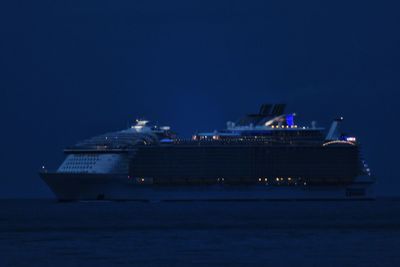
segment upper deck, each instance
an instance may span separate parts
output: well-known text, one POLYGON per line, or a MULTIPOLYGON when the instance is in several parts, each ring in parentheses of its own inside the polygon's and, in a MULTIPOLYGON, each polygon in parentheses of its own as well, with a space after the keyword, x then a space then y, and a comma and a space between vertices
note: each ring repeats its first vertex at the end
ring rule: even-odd
POLYGON ((295 113, 284 114, 285 105, 279 104, 277 105, 262 105, 260 109, 259 113, 246 115, 235 122, 228 121, 225 129, 208 132, 195 133, 191 139, 186 139, 178 138, 174 132, 167 126, 160 127, 156 126, 149 126, 148 121, 142 120, 137 120, 135 125, 125 130, 99 135, 80 142, 73 146, 66 149, 66 153, 72 153, 82 151, 90 151, 95 152, 110 151, 121 152, 143 146, 171 146, 175 145, 200 146, 224 146, 228 145, 237 146, 266 146, 270 145, 289 146, 320 146, 328 143, 331 145, 356 145, 356 138, 345 136, 339 132, 338 126, 341 119, 334 120, 327 134, 324 128, 316 126, 314 122, 309 126, 300 126, 295 123, 295 113))

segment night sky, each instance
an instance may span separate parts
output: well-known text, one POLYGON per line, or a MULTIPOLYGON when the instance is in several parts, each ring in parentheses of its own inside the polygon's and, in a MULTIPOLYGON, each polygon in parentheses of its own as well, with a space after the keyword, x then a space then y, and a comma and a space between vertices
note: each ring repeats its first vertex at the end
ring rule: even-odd
POLYGON ((364 155, 378 180, 377 191, 379 195, 399 195, 399 136, 400 56, 400 7, 394 2, 370 1, 176 1, 1 1, 0 6, 0 74, 1 154, 0 197, 51 197, 52 193, 36 174, 43 164, 50 169, 58 167, 64 156, 61 149, 91 136, 122 129, 139 117, 170 126, 185 137, 198 130, 212 130, 225 127, 227 121, 236 119, 244 113, 256 112, 262 103, 284 102, 288 104, 288 110, 298 113, 298 120, 307 124, 314 119, 318 125, 328 126, 333 117, 344 116, 344 131, 355 134, 361 142, 364 155))

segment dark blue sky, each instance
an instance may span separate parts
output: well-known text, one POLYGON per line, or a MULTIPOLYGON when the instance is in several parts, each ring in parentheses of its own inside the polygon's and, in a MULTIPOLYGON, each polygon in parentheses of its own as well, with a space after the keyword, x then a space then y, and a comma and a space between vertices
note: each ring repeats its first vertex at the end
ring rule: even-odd
POLYGON ((1 175, 0 197, 49 197, 51 193, 36 174, 42 164, 54 169, 63 159, 62 148, 93 135, 122 128, 139 116, 170 125, 182 135, 186 136, 197 130, 211 130, 225 126, 226 120, 234 120, 243 113, 256 111, 262 102, 287 102, 290 110, 298 113, 301 120, 326 124, 337 115, 345 116, 345 131, 357 134, 362 143, 364 154, 378 179, 377 191, 381 194, 399 194, 400 182, 398 173, 399 133, 398 109, 400 81, 400 24, 399 7, 395 2, 375 1, 371 3, 363 1, 247 1, 1 1, 0 6, 0 106, 2 126, 1 175))

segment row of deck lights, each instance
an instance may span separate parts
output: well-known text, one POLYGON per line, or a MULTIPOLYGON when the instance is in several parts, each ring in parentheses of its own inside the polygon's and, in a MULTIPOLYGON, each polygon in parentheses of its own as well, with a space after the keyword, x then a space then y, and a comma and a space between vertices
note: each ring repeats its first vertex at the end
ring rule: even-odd
MULTIPOLYGON (((280 182, 284 182, 285 180, 285 178, 281 177, 277 177, 276 176, 275 181, 279 183, 280 182)), ((258 178, 259 183, 264 181, 267 185, 268 183, 268 178, 258 178)), ((144 183, 145 181, 145 179, 143 178, 137 178, 137 181, 140 183, 144 183)), ((224 182, 225 179, 223 178, 217 178, 217 181, 220 182, 224 182)), ((290 177, 288 177, 287 180, 289 182, 291 182, 293 179, 290 177)), ((307 185, 307 183, 305 182, 302 183, 305 185, 307 185)), ((128 179, 131 179, 131 176, 128 176, 128 179)), ((294 183, 297 184, 297 181, 294 183)), ((298 179, 301 180, 301 178, 298 179)))
MULTIPOLYGON (((296 125, 290 125, 292 126, 286 125, 280 125, 282 126, 276 125, 271 125, 270 127, 273 129, 285 129, 294 128, 298 128, 298 126, 296 125)), ((211 139, 216 140, 220 140, 220 136, 218 135, 212 135, 214 136, 210 136, 211 139)), ((193 135, 192 138, 192 140, 198 140, 199 137, 197 135, 193 135)), ((200 139, 207 140, 209 136, 202 136, 204 137, 200 137, 200 139)), ((306 127, 302 127, 302 129, 306 129, 306 127)))
POLYGON ((281 129, 286 128, 298 128, 298 126, 296 125, 290 125, 292 126, 286 125, 287 126, 283 125, 280 125, 282 126, 276 125, 277 126, 273 125, 270 127, 274 129, 275 127, 276 129, 283 128, 281 129))
MULTIPOLYGON (((271 180, 274 181, 278 183, 288 181, 286 182, 290 183, 294 181, 296 185, 299 182, 294 179, 290 177, 286 178, 286 179, 283 177, 277 177, 274 179, 271 180)), ((258 181, 260 182, 264 182, 268 184, 268 178, 259 178, 258 181)), ((308 184, 304 181, 303 184, 306 185, 308 184)), ((297 179, 300 180, 301 180, 301 178, 297 179)))
MULTIPOLYGON (((284 181, 284 178, 282 177, 276 177, 275 179, 277 182, 282 181, 284 181)), ((264 180, 266 182, 268 182, 268 178, 260 178, 258 179, 260 183, 261 182, 264 180)), ((287 180, 290 181, 293 179, 290 177, 288 177, 287 180)))

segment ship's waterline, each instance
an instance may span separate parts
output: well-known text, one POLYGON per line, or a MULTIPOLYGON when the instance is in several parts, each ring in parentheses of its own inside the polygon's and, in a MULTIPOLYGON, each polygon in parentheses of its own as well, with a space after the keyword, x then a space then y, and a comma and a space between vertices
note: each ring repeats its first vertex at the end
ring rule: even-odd
POLYGON ((42 173, 42 178, 55 193, 58 199, 63 201, 80 200, 122 200, 143 201, 184 200, 292 200, 329 200, 352 199, 356 200, 365 199, 374 199, 373 187, 368 184, 354 184, 348 187, 338 186, 289 186, 253 185, 193 185, 189 186, 183 185, 139 185, 135 182, 130 181, 126 176, 77 175, 70 175, 51 173, 42 173))

